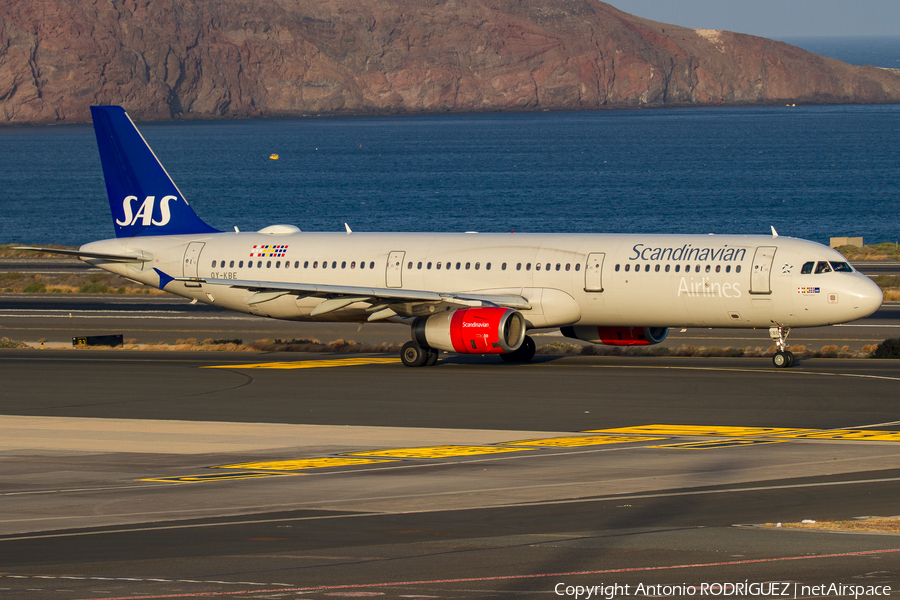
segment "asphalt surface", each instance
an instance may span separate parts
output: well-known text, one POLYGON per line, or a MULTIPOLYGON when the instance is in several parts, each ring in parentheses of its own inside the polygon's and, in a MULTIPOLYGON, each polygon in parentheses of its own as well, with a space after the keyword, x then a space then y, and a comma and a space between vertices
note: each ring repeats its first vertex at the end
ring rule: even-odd
MULTIPOLYGON (((404 369, 395 357, 295 354, 0 350, 0 504, 0 598, 145 598, 184 597, 321 598, 356 596, 459 598, 557 597, 556 585, 629 585, 614 597, 689 597, 636 586, 779 582, 799 597, 822 597, 805 586, 833 584, 900 585, 900 541, 897 536, 797 531, 760 524, 900 514, 900 432, 897 399, 900 365, 894 361, 809 359, 790 370, 773 369, 767 359, 713 359, 569 357, 540 359, 530 365, 509 365, 489 357, 446 359, 430 369, 404 369)), ((734 592, 730 597, 777 597, 734 592)))

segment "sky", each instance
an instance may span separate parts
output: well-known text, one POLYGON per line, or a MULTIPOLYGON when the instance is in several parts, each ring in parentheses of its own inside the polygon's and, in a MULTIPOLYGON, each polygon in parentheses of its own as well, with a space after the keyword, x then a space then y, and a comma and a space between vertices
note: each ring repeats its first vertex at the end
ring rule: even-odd
POLYGON ((900 36, 900 0, 603 0, 623 11, 655 21, 695 28, 721 29, 776 39, 815 36, 900 36))

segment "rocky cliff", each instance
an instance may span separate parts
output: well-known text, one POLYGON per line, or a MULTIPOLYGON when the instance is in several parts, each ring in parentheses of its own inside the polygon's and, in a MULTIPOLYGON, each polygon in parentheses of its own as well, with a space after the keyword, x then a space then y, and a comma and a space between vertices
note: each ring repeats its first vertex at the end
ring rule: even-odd
POLYGON ((271 115, 568 109, 616 107, 777 103, 900 103, 900 72, 872 67, 856 67, 771 40, 721 31, 691 29, 647 21, 592 0, 248 0, 0 0, 0 123, 87 122, 90 104, 122 104, 138 119, 202 118, 271 115))

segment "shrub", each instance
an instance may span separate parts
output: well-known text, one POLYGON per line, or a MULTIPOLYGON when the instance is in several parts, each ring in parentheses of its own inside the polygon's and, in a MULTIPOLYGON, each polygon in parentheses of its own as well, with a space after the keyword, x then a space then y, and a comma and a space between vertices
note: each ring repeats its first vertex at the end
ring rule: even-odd
POLYGON ((900 338, 890 338, 880 343, 872 354, 872 358, 900 359, 900 338))
POLYGON ((23 293, 30 294, 35 294, 42 293, 46 292, 47 286, 42 282, 35 281, 24 287, 23 293))

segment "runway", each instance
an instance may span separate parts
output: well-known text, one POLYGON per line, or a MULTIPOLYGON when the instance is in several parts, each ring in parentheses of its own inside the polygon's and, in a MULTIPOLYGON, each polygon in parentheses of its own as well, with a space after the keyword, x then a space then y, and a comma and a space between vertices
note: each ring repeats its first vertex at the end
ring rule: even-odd
POLYGON ((463 598, 561 597, 567 586, 617 584, 631 588, 615 597, 652 597, 645 586, 777 581, 792 586, 838 583, 900 586, 900 543, 896 536, 792 531, 759 525, 765 523, 896 515, 900 473, 900 421, 895 407, 900 371, 895 361, 808 359, 792 370, 774 370, 767 359, 687 359, 636 357, 541 357, 532 365, 507 365, 489 357, 448 359, 429 369, 406 369, 390 356, 91 351, 1 350, 0 524, 0 593, 17 598, 245 597, 262 598, 404 597, 463 598))
MULTIPOLYGON (((341 339, 367 344, 402 343, 409 340, 409 327, 387 323, 366 324, 359 330, 355 324, 295 322, 275 320, 236 313, 170 296, 60 295, 8 295, 0 295, 0 335, 16 340, 69 344, 75 336, 118 334, 139 344, 175 343, 179 340, 239 339, 246 343, 262 340, 314 339, 326 343, 341 339)), ((859 351, 865 346, 879 343, 890 337, 900 337, 900 303, 887 303, 871 316, 855 322, 835 326, 794 329, 788 343, 803 345, 814 351, 833 345, 859 351)), ((671 329, 662 347, 677 348, 687 344, 698 347, 769 348, 772 344, 766 330, 690 329, 671 329)), ((539 346, 556 342, 587 345, 561 336, 558 329, 535 331, 535 339, 539 346)))

